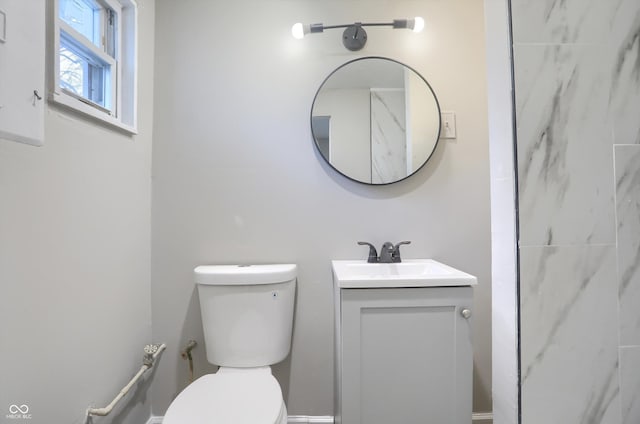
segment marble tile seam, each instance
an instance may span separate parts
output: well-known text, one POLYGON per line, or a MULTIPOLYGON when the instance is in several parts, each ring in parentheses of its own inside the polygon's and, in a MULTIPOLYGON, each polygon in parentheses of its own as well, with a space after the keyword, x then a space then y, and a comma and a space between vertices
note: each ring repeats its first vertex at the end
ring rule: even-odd
POLYGON ((528 248, 569 248, 592 247, 617 247, 617 243, 577 243, 555 244, 524 244, 518 243, 518 247, 521 249, 528 248))

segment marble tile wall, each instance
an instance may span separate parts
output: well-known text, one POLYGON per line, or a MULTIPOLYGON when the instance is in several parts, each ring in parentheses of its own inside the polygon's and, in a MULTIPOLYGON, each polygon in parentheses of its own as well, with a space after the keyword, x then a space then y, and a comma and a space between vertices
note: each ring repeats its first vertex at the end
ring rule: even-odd
POLYGON ((640 239, 640 2, 636 0, 585 1, 581 0, 511 0, 512 14, 516 105, 518 183, 519 192, 522 424, 555 423, 593 423, 640 424, 640 239))
POLYGON ((405 101, 404 90, 381 90, 371 89, 371 143, 372 183, 384 183, 401 179, 407 177, 407 155, 405 101))
POLYGON ((617 285, 615 279, 615 247, 610 245, 576 245, 572 246, 538 246, 521 248, 521 349, 522 423, 620 423, 620 406, 618 373, 617 298, 617 285))
POLYGON ((617 226, 619 299, 620 313, 620 340, 622 346, 640 346, 640 315, 638 311, 640 306, 640 145, 615 145, 615 152, 617 201, 617 213, 618 221, 617 226))

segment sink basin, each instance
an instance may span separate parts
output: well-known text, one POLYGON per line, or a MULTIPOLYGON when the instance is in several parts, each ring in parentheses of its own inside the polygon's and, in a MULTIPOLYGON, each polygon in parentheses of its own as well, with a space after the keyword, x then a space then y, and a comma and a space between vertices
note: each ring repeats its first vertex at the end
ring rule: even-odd
POLYGON ((477 284, 477 278, 471 275, 431 259, 407 259, 400 263, 368 263, 364 260, 332 260, 334 280, 339 288, 379 288, 402 287, 433 287, 456 286, 472 286, 477 284))

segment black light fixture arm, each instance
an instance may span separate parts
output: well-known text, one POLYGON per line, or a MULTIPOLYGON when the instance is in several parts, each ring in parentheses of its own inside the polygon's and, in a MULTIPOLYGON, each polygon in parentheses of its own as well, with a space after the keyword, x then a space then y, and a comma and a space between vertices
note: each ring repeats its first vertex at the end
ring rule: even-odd
POLYGON ((375 27, 388 26, 397 29, 410 29, 416 32, 420 32, 424 26, 424 20, 419 17, 411 19, 395 19, 391 22, 382 22, 368 23, 356 22, 351 24, 329 25, 325 25, 321 23, 317 23, 309 25, 304 25, 300 23, 295 24, 292 29, 292 33, 295 38, 302 39, 306 34, 313 33, 320 33, 327 29, 334 29, 345 28, 343 35, 343 43, 346 48, 350 50, 355 51, 362 49, 366 43, 367 39, 367 34, 363 27, 375 27))
MULTIPOLYGON (((358 22, 351 24, 333 25, 325 26, 321 24, 313 24, 316 25, 322 25, 324 29, 328 29, 347 28, 355 25, 356 26, 363 26, 361 27, 370 26, 391 26, 395 28, 394 23, 395 22, 385 23, 365 23, 358 22)), ((399 27, 397 28, 401 28, 403 27, 399 27)))

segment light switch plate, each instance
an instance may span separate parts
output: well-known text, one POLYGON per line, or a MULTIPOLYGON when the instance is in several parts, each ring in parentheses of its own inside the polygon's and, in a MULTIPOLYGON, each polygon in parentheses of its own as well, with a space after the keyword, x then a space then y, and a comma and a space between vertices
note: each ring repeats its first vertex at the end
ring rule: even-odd
POLYGON ((0 42, 4 43, 5 41, 6 43, 6 15, 4 11, 0 10, 0 42))
POLYGON ((442 126, 441 131, 441 138, 446 139, 456 139, 456 121, 455 112, 449 111, 442 111, 441 114, 441 122, 442 126))

